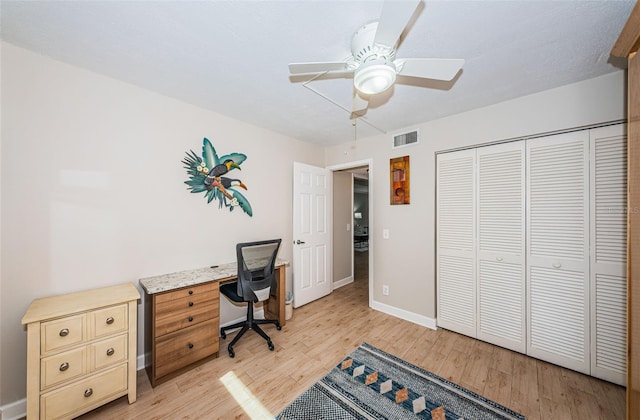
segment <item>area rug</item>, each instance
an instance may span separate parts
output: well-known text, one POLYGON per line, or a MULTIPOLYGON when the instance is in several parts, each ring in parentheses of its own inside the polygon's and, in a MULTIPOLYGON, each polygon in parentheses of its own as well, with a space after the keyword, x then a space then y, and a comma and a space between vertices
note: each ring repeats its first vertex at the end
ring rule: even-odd
POLYGON ((334 367, 328 374, 298 397, 277 416, 278 419, 409 419, 413 418, 422 419, 450 420, 467 419, 525 419, 524 416, 462 387, 367 344, 363 343, 348 356, 334 367))

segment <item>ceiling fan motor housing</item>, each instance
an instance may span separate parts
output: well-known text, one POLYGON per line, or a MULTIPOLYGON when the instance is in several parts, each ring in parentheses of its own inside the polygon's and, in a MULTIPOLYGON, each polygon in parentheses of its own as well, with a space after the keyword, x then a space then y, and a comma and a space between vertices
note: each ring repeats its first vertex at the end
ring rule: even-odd
POLYGON ((395 46, 386 46, 374 43, 378 22, 371 22, 361 27, 353 36, 351 50, 354 58, 358 63, 362 64, 372 60, 379 60, 383 59, 388 63, 392 63, 395 58, 395 46))

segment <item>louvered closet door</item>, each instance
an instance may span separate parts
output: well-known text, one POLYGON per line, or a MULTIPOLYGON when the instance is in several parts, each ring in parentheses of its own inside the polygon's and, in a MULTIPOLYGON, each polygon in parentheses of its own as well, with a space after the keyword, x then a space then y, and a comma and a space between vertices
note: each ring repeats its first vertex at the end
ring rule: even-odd
POLYGON ((477 328, 478 338, 522 353, 526 351, 525 328, 525 241, 524 237, 525 203, 525 142, 521 141, 477 149, 478 207, 478 242, 477 253, 478 293, 477 297, 478 313, 478 323, 477 328))
POLYGON ((588 159, 589 135, 587 131, 583 131, 527 141, 527 247, 528 251, 527 266, 528 279, 527 286, 528 321, 527 336, 527 354, 588 374, 590 369, 589 346, 589 226, 588 159))
POLYGON ((626 273, 627 181, 627 152, 625 125, 617 125, 590 130, 591 144, 591 271, 591 375, 623 385, 626 383, 626 345, 627 327, 626 320, 627 286, 626 273))
POLYGON ((466 150, 462 151, 442 154, 437 156, 437 293, 438 291, 437 320, 438 326, 474 337, 476 336, 476 318, 475 239, 475 202, 474 193, 475 150, 466 150))

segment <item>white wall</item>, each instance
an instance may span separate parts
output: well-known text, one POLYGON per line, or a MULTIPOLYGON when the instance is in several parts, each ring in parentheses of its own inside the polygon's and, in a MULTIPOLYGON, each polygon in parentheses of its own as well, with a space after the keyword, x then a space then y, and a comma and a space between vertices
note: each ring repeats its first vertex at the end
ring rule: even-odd
POLYGON ((333 165, 370 158, 374 160, 375 173, 370 173, 370 192, 374 193, 375 224, 369 226, 369 234, 375 243, 373 258, 374 288, 373 294, 374 306, 426 325, 435 319, 436 310, 435 289, 435 153, 439 151, 557 130, 617 120, 625 118, 625 73, 620 71, 593 79, 512 100, 404 129, 397 132, 420 128, 420 139, 418 145, 393 150, 390 146, 392 133, 359 140, 354 150, 353 141, 326 150, 326 165, 333 165), (411 205, 389 205, 389 159, 410 154, 411 172, 411 205), (390 296, 382 296, 382 284, 390 285, 390 296), (390 229, 390 238, 386 240, 382 238, 382 229, 390 229))
MULTIPOLYGON (((292 212, 292 161, 322 166, 322 148, 259 128, 93 73, 2 43, 1 205, 2 216, 0 300, 1 310, 1 405, 24 398, 26 383, 26 332, 19 322, 33 298, 127 282, 137 283, 138 278, 235 260, 235 244, 240 241, 282 237, 281 257, 291 260, 292 212), (245 194, 255 211, 252 218, 237 209, 232 213, 214 203, 208 204, 201 194, 190 194, 184 182, 187 178, 181 162, 188 149, 201 153, 202 139, 207 136, 219 153, 240 152, 249 156, 240 170, 233 173, 249 187, 245 194)), ((237 316, 234 312, 223 308, 221 323, 237 316)), ((138 353, 143 354, 143 335, 140 329, 138 353)), ((288 269, 288 289, 292 286, 288 269)), ((145 312, 139 304, 139 317, 145 312)))

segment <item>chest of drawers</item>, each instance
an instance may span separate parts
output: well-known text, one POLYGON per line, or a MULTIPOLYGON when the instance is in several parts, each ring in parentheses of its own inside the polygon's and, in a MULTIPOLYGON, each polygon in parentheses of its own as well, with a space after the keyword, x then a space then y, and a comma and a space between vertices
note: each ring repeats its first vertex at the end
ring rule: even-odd
POLYGON ((212 357, 217 357, 219 346, 219 285, 216 281, 177 289, 147 296, 146 307, 149 312, 147 318, 151 324, 146 326, 147 334, 147 346, 151 348, 152 362, 147 368, 151 384, 155 386, 212 357))
POLYGON ((127 394, 129 403, 136 401, 137 314, 137 300, 141 297, 133 284, 126 283, 120 285, 34 300, 23 317, 22 324, 27 325, 27 419, 63 419, 76 417, 99 406, 127 394))

